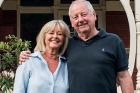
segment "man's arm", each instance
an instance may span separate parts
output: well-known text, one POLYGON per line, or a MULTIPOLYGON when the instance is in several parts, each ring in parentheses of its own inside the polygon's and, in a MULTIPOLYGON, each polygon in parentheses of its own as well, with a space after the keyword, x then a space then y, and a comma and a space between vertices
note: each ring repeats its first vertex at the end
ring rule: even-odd
POLYGON ((121 87, 122 93, 134 93, 134 91, 133 82, 131 77, 128 71, 129 70, 124 70, 126 71, 121 71, 117 73, 117 75, 118 73, 117 78, 121 87))
POLYGON ((19 56, 19 64, 22 64, 22 62, 26 61, 29 57, 31 53, 30 51, 22 51, 19 56))

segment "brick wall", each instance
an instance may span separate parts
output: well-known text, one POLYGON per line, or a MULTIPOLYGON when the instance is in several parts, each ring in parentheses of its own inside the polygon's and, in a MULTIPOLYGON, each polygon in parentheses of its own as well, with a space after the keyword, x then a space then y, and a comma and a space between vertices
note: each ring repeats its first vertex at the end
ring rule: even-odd
POLYGON ((0 26, 2 22, 1 23, 2 17, 2 9, 0 7, 0 26))
POLYGON ((5 36, 9 34, 13 34, 16 35, 17 31, 17 15, 16 10, 2 10, 0 7, 0 41, 4 41, 5 40, 5 36))
POLYGON ((109 11, 111 12, 106 12, 106 26, 107 32, 115 33, 115 34, 119 35, 119 36, 123 41, 125 45, 126 49, 127 48, 131 47, 129 46, 130 42, 130 35, 128 22, 125 12, 121 11, 109 11))

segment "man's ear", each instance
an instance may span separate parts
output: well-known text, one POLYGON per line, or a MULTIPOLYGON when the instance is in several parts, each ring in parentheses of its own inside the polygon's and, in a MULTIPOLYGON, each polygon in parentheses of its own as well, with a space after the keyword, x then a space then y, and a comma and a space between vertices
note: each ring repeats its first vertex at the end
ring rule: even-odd
POLYGON ((97 20, 97 16, 95 11, 93 11, 93 15, 95 20, 97 20))
POLYGON ((73 26, 73 24, 71 23, 72 28, 73 26))

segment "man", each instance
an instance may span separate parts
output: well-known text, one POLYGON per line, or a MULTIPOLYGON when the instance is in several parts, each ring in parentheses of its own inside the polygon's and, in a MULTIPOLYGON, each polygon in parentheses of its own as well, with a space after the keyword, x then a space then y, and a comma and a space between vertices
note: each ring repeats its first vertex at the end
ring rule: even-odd
POLYGON ((78 1, 73 1, 69 9, 69 15, 72 26, 75 29, 76 33, 74 37, 70 39, 69 44, 64 56, 67 58, 68 69, 69 77, 69 84, 70 90, 69 88, 69 93, 117 93, 116 84, 116 77, 122 89, 122 93, 134 93, 133 84, 131 77, 128 71, 128 61, 124 46, 122 41, 118 36, 114 34, 108 33, 101 29, 96 29, 95 24, 96 19, 96 14, 92 6, 88 1, 82 0, 76 0, 78 1))

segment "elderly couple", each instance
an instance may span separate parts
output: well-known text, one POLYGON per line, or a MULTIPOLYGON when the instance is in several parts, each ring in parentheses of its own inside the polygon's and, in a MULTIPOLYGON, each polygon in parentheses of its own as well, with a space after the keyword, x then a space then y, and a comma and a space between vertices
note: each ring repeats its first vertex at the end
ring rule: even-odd
POLYGON ((133 84, 131 77, 128 71, 128 61, 124 46, 122 41, 117 35, 109 33, 101 29, 96 29, 95 25, 96 17, 96 13, 93 8, 89 1, 83 0, 77 0, 73 1, 69 8, 69 15, 72 26, 76 31, 74 36, 70 38, 70 32, 68 26, 61 20, 53 20, 45 24, 41 30, 37 38, 37 44, 34 50, 34 53, 30 53, 29 51, 25 51, 21 52, 20 57, 20 61, 23 63, 17 68, 16 74, 13 93, 117 93, 116 84, 117 82, 121 87, 122 93, 134 93, 133 84))

